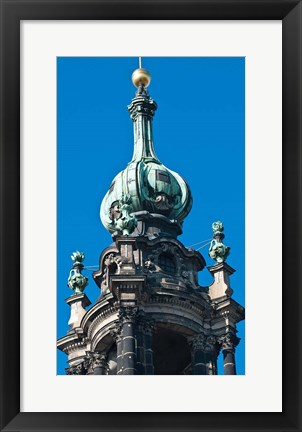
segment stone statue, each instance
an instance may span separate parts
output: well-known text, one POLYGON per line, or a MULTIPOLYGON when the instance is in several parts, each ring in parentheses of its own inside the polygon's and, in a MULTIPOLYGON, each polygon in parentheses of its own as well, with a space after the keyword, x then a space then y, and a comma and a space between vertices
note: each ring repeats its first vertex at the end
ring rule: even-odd
POLYGON ((223 232, 224 228, 222 222, 218 221, 212 224, 212 228, 214 232, 213 236, 213 240, 211 242, 209 250, 209 256, 216 261, 218 262, 216 263, 221 263, 225 261, 228 256, 230 252, 230 247, 223 244, 224 235, 223 232))
POLYGON ((74 261, 74 263, 70 272, 68 279, 68 287, 72 289, 73 290, 75 295, 77 294, 81 294, 84 290, 88 284, 88 278, 84 276, 81 272, 84 267, 82 263, 85 257, 83 252, 77 251, 75 251, 71 256, 72 261, 74 261))
POLYGON ((137 225, 137 220, 135 215, 131 215, 132 209, 132 201, 130 196, 122 193, 122 198, 119 200, 113 203, 110 209, 110 218, 115 229, 119 234, 125 235, 129 235, 133 232, 137 225))

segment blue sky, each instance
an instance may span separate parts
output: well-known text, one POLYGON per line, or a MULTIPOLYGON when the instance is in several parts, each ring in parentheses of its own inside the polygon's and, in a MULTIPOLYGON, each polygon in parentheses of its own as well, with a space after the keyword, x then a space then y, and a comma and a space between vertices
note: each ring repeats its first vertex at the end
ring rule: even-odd
MULTIPOLYGON (((193 197, 193 207, 183 226, 183 234, 178 238, 186 247, 212 237, 211 223, 220 219, 225 225, 225 244, 231 247, 231 253, 227 261, 236 271, 231 280, 235 300, 244 306, 245 290, 245 225, 245 203, 245 63, 244 58, 202 57, 143 57, 143 67, 149 70, 152 76, 149 92, 158 105, 153 124, 154 140, 156 154, 164 165, 182 175, 190 185, 193 197)), ((110 235, 103 226, 99 217, 99 208, 102 200, 116 174, 125 168, 133 154, 133 125, 127 110, 127 106, 136 93, 130 75, 138 66, 138 58, 115 57, 111 58, 65 57, 57 59, 57 296, 57 336, 62 337, 67 333, 70 307, 63 301, 73 293, 67 286, 67 280, 72 263, 70 256, 73 251, 80 250, 85 253, 85 265, 97 266, 102 250, 112 242, 110 235)), ((239 323, 238 328, 241 341, 236 352, 237 374, 245 374, 244 323, 239 323)), ((100 293, 91 276, 91 271, 85 270, 84 274, 89 277, 89 284, 85 291, 93 304, 100 293)), ((67 356, 58 350, 58 374, 65 374, 67 356)), ((199 275, 199 285, 205 286, 211 283, 212 277, 205 268, 199 275)), ((208 255, 208 246, 200 250, 208 266, 215 263, 208 255)), ((219 359, 219 372, 223 373, 219 359)))

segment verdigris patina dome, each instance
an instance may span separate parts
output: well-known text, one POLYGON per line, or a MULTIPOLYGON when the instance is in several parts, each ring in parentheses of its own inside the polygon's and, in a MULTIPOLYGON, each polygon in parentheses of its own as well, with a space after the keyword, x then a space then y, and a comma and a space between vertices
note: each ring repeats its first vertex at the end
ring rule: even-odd
POLYGON ((128 163, 127 167, 114 178, 109 189, 102 202, 100 214, 102 222, 109 231, 128 235, 133 232, 137 224, 137 215, 144 210, 152 215, 161 215, 171 220, 176 221, 181 224, 190 211, 192 204, 192 198, 189 186, 180 175, 164 166, 156 156, 153 146, 152 121, 158 104, 149 96, 146 86, 150 81, 150 74, 145 69, 139 68, 132 75, 136 78, 132 81, 138 88, 135 96, 128 108, 134 127, 134 150, 132 160, 128 163))

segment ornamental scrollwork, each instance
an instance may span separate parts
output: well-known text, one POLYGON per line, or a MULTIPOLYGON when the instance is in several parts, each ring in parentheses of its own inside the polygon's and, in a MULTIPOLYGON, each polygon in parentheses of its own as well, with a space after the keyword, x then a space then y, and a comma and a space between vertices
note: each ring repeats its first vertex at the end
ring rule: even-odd
POLYGON ((65 369, 66 374, 69 375, 85 375, 86 373, 83 363, 82 361, 80 364, 73 366, 70 367, 65 369))
POLYGON ((115 328, 111 329, 109 333, 110 333, 110 335, 116 343, 120 342, 122 337, 122 326, 121 322, 117 321, 115 325, 115 328))
POLYGON ((207 337, 205 342, 205 346, 204 348, 205 352, 211 352, 215 350, 217 343, 217 338, 213 335, 211 335, 207 337))
POLYGON ((119 320, 121 324, 128 323, 128 322, 135 323, 138 318, 138 312, 139 312, 137 307, 121 307, 119 310, 118 314, 119 320))
POLYGON ((93 366, 94 370, 96 368, 103 368, 108 369, 107 358, 106 354, 96 352, 98 353, 94 353, 94 357, 93 366))
POLYGON ((86 356, 83 362, 83 366, 86 371, 87 374, 93 374, 93 353, 89 351, 90 352, 86 351, 86 356))
POLYGON ((219 338, 219 342, 221 346, 222 350, 235 350, 235 349, 241 339, 231 333, 226 333, 228 334, 223 335, 219 338))
POLYGON ((107 370, 108 366, 107 362, 107 358, 106 354, 99 352, 92 352, 88 351, 90 352, 86 352, 86 356, 83 362, 83 366, 86 370, 88 375, 89 375, 93 374, 95 369, 98 368, 103 368, 107 370))
POLYGON ((194 337, 191 341, 191 343, 193 351, 202 351, 204 350, 205 342, 206 338, 204 334, 201 333, 194 337))
POLYGON ((213 335, 208 335, 208 336, 202 333, 200 333, 191 340, 191 343, 193 351, 196 351, 211 352, 215 350, 217 346, 217 338, 213 335))

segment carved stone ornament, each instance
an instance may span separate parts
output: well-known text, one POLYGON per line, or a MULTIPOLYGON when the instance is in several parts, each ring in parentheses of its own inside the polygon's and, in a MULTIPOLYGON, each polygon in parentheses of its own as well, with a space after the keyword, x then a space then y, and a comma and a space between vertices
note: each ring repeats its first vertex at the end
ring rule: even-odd
POLYGON ((84 267, 82 263, 84 259, 84 254, 79 251, 75 251, 71 256, 71 258, 74 262, 72 269, 70 272, 67 283, 68 287, 71 288, 74 292, 74 294, 81 294, 84 290, 88 284, 88 278, 84 276, 81 272, 84 267))
POLYGON ((79 269, 72 269, 70 272, 68 279, 68 285, 74 292, 74 294, 81 294, 84 290, 88 284, 88 278, 81 274, 79 269))
POLYGON ((98 353, 98 352, 93 354, 93 368, 106 368, 106 370, 108 366, 107 361, 107 356, 103 353, 98 353))
POLYGON ((157 108, 157 105, 155 101, 150 97, 147 89, 143 86, 139 86, 137 91, 136 94, 137 98, 133 100, 131 104, 128 107, 128 108, 132 121, 136 120, 139 114, 142 114, 148 116, 153 117, 155 112, 157 108))
POLYGON ((83 362, 75 366, 70 367, 65 369, 67 375, 85 375, 85 369, 83 363, 83 362))
POLYGON ((214 232, 213 237, 213 239, 210 244, 209 252, 209 256, 213 259, 219 263, 220 263, 224 262, 229 255, 231 247, 224 245, 223 240, 225 236, 224 236, 223 232, 224 228, 222 222, 218 221, 212 224, 212 228, 214 232))
POLYGON ((205 347, 206 338, 204 334, 200 333, 202 334, 200 334, 193 338, 191 342, 193 351, 203 351, 205 347))
POLYGON ((215 336, 211 335, 207 336, 201 333, 202 334, 200 334, 193 338, 191 342, 193 351, 197 351, 212 352, 216 347, 217 339, 215 336))
POLYGON ((120 322, 116 322, 115 327, 116 328, 111 329, 110 332, 111 337, 117 342, 119 342, 121 340, 122 324, 120 322))
POLYGON ((111 204, 110 210, 110 214, 109 216, 116 231, 120 234, 125 235, 129 235, 133 232, 137 225, 137 219, 135 215, 131 215, 132 209, 132 200, 130 196, 123 193, 121 199, 111 204))
POLYGON ((122 324, 129 322, 135 323, 138 318, 138 308, 136 307, 121 307, 118 314, 119 319, 122 324))
POLYGON ((72 262, 73 260, 75 264, 82 263, 85 257, 84 253, 80 251, 76 250, 78 251, 73 252, 71 256, 72 262))
POLYGON ((235 348, 238 344, 240 340, 240 339, 233 334, 231 333, 227 333, 227 334, 220 337, 219 342, 221 346, 222 350, 235 350, 235 348))
POLYGON ((169 197, 165 194, 161 193, 163 194, 158 194, 154 200, 153 200, 155 208, 162 211, 162 212, 170 210, 173 206, 174 205, 174 201, 173 197, 169 197))
POLYGON ((82 364, 84 369, 87 371, 87 374, 93 374, 95 368, 103 368, 107 369, 108 365, 107 364, 106 354, 98 352, 96 352, 86 351, 86 356, 82 364))
POLYGON ((111 253, 107 255, 104 260, 104 264, 106 267, 110 267, 111 265, 115 264, 119 266, 121 265, 122 261, 122 260, 121 256, 117 256, 115 253, 111 253))
POLYGON ((149 255, 147 260, 146 260, 144 264, 145 268, 149 270, 150 271, 152 271, 156 269, 156 267, 153 261, 154 260, 154 256, 153 255, 149 255))
POLYGON ((86 351, 86 356, 83 362, 83 366, 86 371, 87 374, 93 374, 93 353, 89 351, 86 351))
POLYGON ((205 352, 210 352, 214 351, 216 347, 217 339, 215 336, 211 335, 207 337, 205 343, 205 349, 204 347, 205 352))
POLYGON ((220 233, 222 233, 224 231, 224 227, 222 222, 221 221, 217 221, 212 223, 212 228, 215 234, 219 232, 220 233))
POLYGON ((222 243, 218 242, 215 239, 211 241, 211 242, 209 250, 209 256, 213 259, 219 263, 224 262, 228 256, 230 251, 230 247, 226 246, 222 243))
POLYGON ((104 261, 103 264, 104 264, 102 276, 102 285, 106 287, 104 288, 101 293, 105 294, 109 291, 108 287, 108 283, 109 275, 114 273, 118 273, 121 265, 123 261, 120 255, 116 255, 115 253, 110 253, 104 257, 104 261), (116 265, 116 271, 113 270, 116 265))

